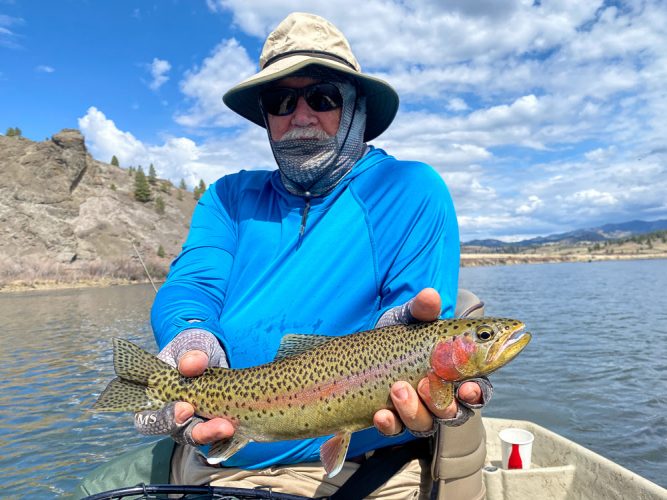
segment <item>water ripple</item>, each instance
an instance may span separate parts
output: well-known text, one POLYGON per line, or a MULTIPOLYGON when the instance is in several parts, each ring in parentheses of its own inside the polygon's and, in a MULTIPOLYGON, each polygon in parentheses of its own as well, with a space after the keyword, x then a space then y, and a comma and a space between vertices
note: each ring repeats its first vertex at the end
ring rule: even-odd
MULTIPOLYGON (((521 318, 534 334, 532 344, 512 363, 492 376, 496 392, 486 415, 531 420, 580 443, 667 488, 667 364, 667 261, 626 262, 466 268, 461 271, 461 285, 478 293, 486 303, 487 314, 521 318)), ((154 293, 150 287, 138 286, 90 290, 20 293, 0 296, 0 313, 4 323, 0 333, 0 422, 0 469, 3 475, 3 498, 54 498, 72 490, 86 473, 120 453, 155 440, 136 434, 128 414, 94 414, 87 411, 113 375, 111 338, 116 336, 130 339, 155 352, 148 316, 154 293)))
POLYGON ((667 296, 667 261, 647 261, 528 265, 461 269, 461 286, 476 292, 485 300, 487 314, 516 317, 524 321, 533 333, 533 341, 518 359, 492 376, 497 395, 485 413, 490 416, 531 420, 583 445, 663 486, 667 487, 667 386, 667 296))

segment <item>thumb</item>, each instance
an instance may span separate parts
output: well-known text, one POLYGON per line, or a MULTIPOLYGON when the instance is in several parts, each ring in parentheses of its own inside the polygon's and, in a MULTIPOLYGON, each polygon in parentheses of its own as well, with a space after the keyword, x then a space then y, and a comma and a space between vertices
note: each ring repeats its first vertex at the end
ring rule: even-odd
POLYGON ((188 351, 181 356, 178 363, 178 369, 181 374, 187 377, 194 377, 202 374, 208 366, 209 360, 208 355, 202 351, 196 350, 188 351))
POLYGON ((433 321, 439 317, 441 310, 441 299, 439 294, 434 288, 425 288, 418 293, 411 302, 410 308, 412 316, 419 321, 433 321))

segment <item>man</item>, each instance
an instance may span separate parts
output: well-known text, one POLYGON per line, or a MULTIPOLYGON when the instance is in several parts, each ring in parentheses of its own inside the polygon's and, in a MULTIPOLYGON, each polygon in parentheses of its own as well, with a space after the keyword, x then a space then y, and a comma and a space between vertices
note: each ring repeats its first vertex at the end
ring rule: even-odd
MULTIPOLYGON (((398 109, 398 96, 386 82, 363 74, 344 36, 328 21, 310 14, 294 13, 287 17, 267 39, 260 58, 260 72, 229 90, 222 99, 231 109, 266 129, 278 171, 244 171, 219 179, 201 199, 193 216, 190 234, 153 306, 152 323, 162 358, 178 368, 184 376, 199 376, 207 366, 247 367, 271 361, 286 333, 314 333, 338 336, 385 325, 452 316, 456 300, 459 260, 458 228, 451 198, 439 174, 423 163, 399 161, 367 143, 388 128, 398 109)), ((148 418, 145 413, 135 420, 143 433, 168 433, 185 446, 176 447, 172 468, 172 482, 256 487, 262 486, 308 496, 332 494, 373 450, 401 445, 434 433, 437 420, 457 425, 491 396, 487 380, 461 384, 457 401, 441 412, 432 407, 426 378, 416 391, 402 380, 393 384, 390 395, 397 411, 381 410, 374 417, 375 428, 354 433, 344 469, 332 479, 326 479, 317 454, 323 438, 274 443, 251 443, 218 467, 209 466, 197 453, 197 446, 226 439, 234 435, 233 423, 219 417, 203 422, 188 403, 176 403, 148 418)), ((416 458, 375 494, 382 497, 410 498, 428 494, 428 475, 416 458)))

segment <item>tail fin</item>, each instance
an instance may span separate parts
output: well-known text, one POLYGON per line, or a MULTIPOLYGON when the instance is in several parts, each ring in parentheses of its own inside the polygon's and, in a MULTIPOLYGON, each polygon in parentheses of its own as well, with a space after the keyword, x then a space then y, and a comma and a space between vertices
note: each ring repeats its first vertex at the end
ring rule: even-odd
POLYGON ((113 341, 114 349, 114 368, 118 377, 110 382, 93 407, 93 411, 138 411, 161 408, 165 403, 149 396, 148 384, 150 375, 159 372, 168 373, 174 370, 171 366, 149 353, 128 341, 114 337, 113 341))
POLYGON ((126 340, 118 338, 113 338, 114 358, 114 367, 116 374, 120 378, 143 385, 148 385, 149 376, 157 372, 168 370, 174 370, 171 366, 132 343, 126 340))

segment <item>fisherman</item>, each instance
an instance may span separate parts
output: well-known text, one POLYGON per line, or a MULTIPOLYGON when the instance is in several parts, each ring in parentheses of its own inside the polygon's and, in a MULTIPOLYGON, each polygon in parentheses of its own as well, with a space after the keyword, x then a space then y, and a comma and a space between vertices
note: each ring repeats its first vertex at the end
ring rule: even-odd
MULTIPOLYGON (((443 180, 428 164, 399 160, 368 144, 388 128, 399 108, 396 91, 384 81, 363 73, 344 35, 328 21, 312 14, 292 13, 267 38, 260 57, 260 71, 228 91, 222 99, 235 112, 266 129, 278 171, 244 171, 218 179, 201 198, 193 216, 190 233, 154 303, 151 320, 161 357, 186 376, 200 375, 207 366, 248 367, 272 361, 285 333, 316 333, 336 336, 388 325, 453 316, 458 286, 459 236, 454 207, 443 180)), ((390 392, 395 411, 381 410, 374 415, 374 427, 354 434, 343 471, 329 480, 319 462, 319 447, 325 438, 273 443, 251 443, 219 466, 209 466, 200 453, 201 446, 232 437, 234 424, 220 417, 203 422, 187 402, 172 403, 159 412, 141 412, 134 417, 137 429, 145 434, 170 434, 178 444, 172 459, 171 482, 178 484, 205 484, 254 488, 259 486, 311 497, 333 494, 377 450, 399 451, 417 439, 435 434, 438 425, 459 426, 491 397, 492 388, 485 378, 458 386, 457 401, 442 411, 430 404, 428 380, 424 378, 416 391, 404 381, 396 381, 390 392)), ((429 463, 418 456, 409 458, 397 474, 374 492, 374 498, 427 498, 431 487, 429 463)), ((480 485, 471 489, 474 498, 484 495, 480 485)))

